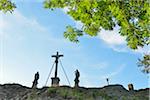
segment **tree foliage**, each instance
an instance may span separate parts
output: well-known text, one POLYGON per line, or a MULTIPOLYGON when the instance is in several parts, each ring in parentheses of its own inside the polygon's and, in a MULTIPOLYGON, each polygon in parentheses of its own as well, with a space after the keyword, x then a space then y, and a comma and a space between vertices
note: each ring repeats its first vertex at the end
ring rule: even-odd
POLYGON ((146 73, 150 73, 150 55, 146 54, 147 55, 143 55, 145 56, 141 59, 139 59, 138 66, 141 67, 143 72, 146 73))
POLYGON ((12 13, 16 7, 14 3, 13 3, 9 0, 0 0, 0 11, 1 11, 5 12, 3 13, 10 12, 12 13))
POLYGON ((150 42, 150 13, 149 0, 46 0, 44 3, 45 8, 49 9, 62 8, 66 8, 68 9, 67 14, 71 16, 74 20, 83 22, 83 27, 81 31, 77 31, 79 32, 79 34, 75 33, 77 29, 70 26, 69 25, 69 29, 71 28, 73 32, 71 33, 67 26, 67 31, 65 32, 64 36, 73 42, 79 41, 78 40, 78 36, 81 36, 82 31, 82 35, 87 34, 91 36, 96 36, 97 34, 102 28, 106 30, 113 30, 113 28, 117 25, 121 26, 120 27, 120 31, 119 32, 121 35, 126 37, 127 44, 130 48, 135 49, 139 48, 137 47, 139 46, 143 47, 144 45, 148 45, 150 42))

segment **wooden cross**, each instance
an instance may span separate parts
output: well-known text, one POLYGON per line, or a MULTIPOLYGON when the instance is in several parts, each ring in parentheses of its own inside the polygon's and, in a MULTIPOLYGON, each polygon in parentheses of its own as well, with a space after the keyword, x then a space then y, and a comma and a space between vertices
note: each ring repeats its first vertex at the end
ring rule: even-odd
POLYGON ((55 72, 55 78, 57 78, 57 74, 58 66, 58 61, 59 57, 63 57, 63 55, 59 55, 59 53, 58 51, 56 55, 53 55, 51 56, 56 58, 55 61, 56 65, 55 72))

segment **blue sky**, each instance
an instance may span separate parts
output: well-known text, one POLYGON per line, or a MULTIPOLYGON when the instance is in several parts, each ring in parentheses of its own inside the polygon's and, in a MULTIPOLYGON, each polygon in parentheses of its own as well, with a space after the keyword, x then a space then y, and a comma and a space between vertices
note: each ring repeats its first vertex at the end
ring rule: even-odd
MULTIPOLYGON (((125 88, 130 83, 134 84, 135 89, 145 88, 149 86, 148 83, 148 75, 142 73, 137 66, 137 59, 142 57, 143 51, 147 53, 150 51, 149 46, 142 48, 137 49, 139 50, 134 51, 130 49, 126 46, 125 38, 120 36, 118 32, 119 27, 117 27, 112 31, 107 31, 103 30, 95 37, 90 37, 86 35, 80 38, 80 43, 76 44, 64 39, 63 34, 67 25, 71 25, 79 28, 83 25, 79 22, 76 22, 69 16, 64 12, 67 10, 62 10, 58 9, 54 11, 51 11, 43 8, 42 0, 39 0, 39 2, 31 2, 27 1, 25 2, 21 1, 19 2, 15 1, 17 8, 12 14, 4 14, 0 11, 0 84, 9 83, 19 83, 26 86, 31 86, 34 78, 34 75, 38 70, 40 74, 39 85, 37 86, 41 87, 44 86, 50 70, 54 61, 54 59, 50 57, 58 51, 65 56, 61 60, 68 76, 72 87, 74 84, 74 71, 79 68, 80 74, 80 85, 87 87, 102 87, 106 85, 106 78, 108 77, 110 80, 110 84, 122 84, 125 88)), ((58 75, 61 79, 60 84, 62 85, 66 85, 68 84, 64 74, 60 66, 58 75)), ((50 78, 47 85, 50 86, 51 84, 50 78)), ((50 77, 54 76, 53 72, 50 77)))

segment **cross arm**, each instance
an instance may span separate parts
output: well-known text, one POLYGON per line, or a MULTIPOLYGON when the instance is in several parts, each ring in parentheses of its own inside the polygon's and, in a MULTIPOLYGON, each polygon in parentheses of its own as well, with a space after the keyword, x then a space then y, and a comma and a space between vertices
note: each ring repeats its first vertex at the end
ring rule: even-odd
POLYGON ((59 55, 59 57, 63 57, 63 55, 59 55))
POLYGON ((56 55, 52 55, 51 57, 58 57, 56 55))

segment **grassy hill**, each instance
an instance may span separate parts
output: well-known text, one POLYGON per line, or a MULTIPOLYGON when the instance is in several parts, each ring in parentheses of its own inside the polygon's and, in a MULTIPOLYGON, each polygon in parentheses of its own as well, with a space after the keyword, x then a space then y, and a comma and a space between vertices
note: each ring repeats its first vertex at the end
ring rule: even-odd
POLYGON ((52 87, 45 87, 38 89, 32 89, 28 87, 23 86, 18 84, 3 84, 5 85, 0 85, 0 100, 149 100, 149 88, 137 90, 131 91, 126 90, 122 85, 111 85, 100 88, 86 88, 82 87, 78 88, 74 88, 67 86, 61 86, 56 88, 52 87))

